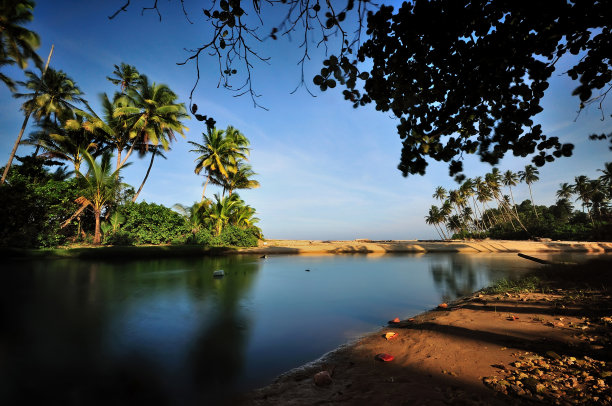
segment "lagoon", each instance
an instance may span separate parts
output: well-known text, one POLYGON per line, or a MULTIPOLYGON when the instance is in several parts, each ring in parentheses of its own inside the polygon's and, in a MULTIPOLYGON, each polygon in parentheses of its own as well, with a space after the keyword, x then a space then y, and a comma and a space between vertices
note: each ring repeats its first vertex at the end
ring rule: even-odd
MULTIPOLYGON (((275 376, 319 357, 338 346, 379 328, 395 317, 406 318, 472 292, 504 277, 515 278, 537 265, 511 254, 471 254, 287 256, 235 256, 128 261, 46 260, 5 262, 0 274, 2 323, 0 336, 0 404, 19 404, 32 401, 68 404, 98 404, 141 403, 186 405, 226 401, 236 395, 271 382, 275 376), (213 272, 220 269, 225 271, 224 278, 213 278, 213 272)), ((556 254, 554 260, 567 260, 580 255, 556 254)))

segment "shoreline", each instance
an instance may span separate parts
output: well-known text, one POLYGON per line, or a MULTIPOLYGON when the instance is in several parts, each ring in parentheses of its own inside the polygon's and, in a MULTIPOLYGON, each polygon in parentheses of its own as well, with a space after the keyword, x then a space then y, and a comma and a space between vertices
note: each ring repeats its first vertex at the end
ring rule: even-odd
POLYGON ((401 404, 430 405, 460 404, 464 405, 547 404, 612 404, 612 297, 609 292, 612 278, 609 262, 599 261, 585 267, 553 267, 540 273, 555 277, 532 291, 511 290, 492 292, 486 288, 448 304, 387 326, 342 345, 315 360, 281 374, 267 385, 232 400, 243 406, 329 404, 342 405, 365 404, 397 405, 401 404), (392 354, 395 358, 389 362, 381 362, 375 358, 380 353, 392 354), (384 334, 391 331, 397 333, 396 339, 386 340, 384 334), (601 280, 601 288, 584 290, 584 286, 594 285, 601 280), (316 383, 315 375, 326 374, 326 380, 316 383))
POLYGON ((152 258, 239 255, 328 255, 351 254, 381 255, 390 254, 460 253, 470 254, 487 253, 558 253, 567 252, 603 254, 612 252, 612 242, 548 241, 486 240, 455 240, 451 241, 423 240, 393 240, 381 241, 360 239, 356 240, 329 241, 321 240, 267 240, 259 242, 259 246, 247 248, 233 247, 205 247, 194 245, 107 246, 83 246, 35 249, 11 248, 0 248, 0 253, 6 258, 21 259, 108 259, 131 258, 135 259, 152 258))
POLYGON ((570 252, 603 253, 612 252, 612 242, 551 241, 486 240, 455 240, 451 241, 421 240, 400 240, 384 241, 366 240, 359 240, 328 241, 320 240, 268 240, 261 242, 257 248, 241 248, 235 253, 271 254, 297 254, 301 255, 316 254, 376 254, 399 253, 435 253, 439 252, 452 253, 507 253, 530 252, 570 252))

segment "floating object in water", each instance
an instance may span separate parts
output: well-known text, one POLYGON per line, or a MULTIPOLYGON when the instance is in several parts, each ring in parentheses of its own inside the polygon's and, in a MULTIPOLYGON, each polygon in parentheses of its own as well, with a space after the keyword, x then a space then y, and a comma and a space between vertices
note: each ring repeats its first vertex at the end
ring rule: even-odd
POLYGON ((398 334, 394 332, 388 332, 384 334, 384 336, 386 340, 390 340, 398 337, 398 334))
POLYGON ((442 303, 438 305, 439 310, 440 309, 444 309, 448 308, 448 304, 446 303, 442 303))
POLYGON ((307 269, 304 271, 309 272, 310 272, 310 269, 307 269))
POLYGON ((396 318, 388 322, 389 324, 393 324, 401 322, 400 321, 400 320, 397 316, 396 318))
POLYGON ((265 259, 269 257, 266 255, 262 255, 260 258, 265 259))
POLYGON ((213 272, 213 277, 224 277, 225 275, 224 271, 222 270, 217 270, 213 272))
POLYGON ((321 371, 314 375, 314 381, 317 386, 326 386, 331 384, 332 383, 332 379, 330 374, 329 371, 321 371))
POLYGON ((392 355, 384 353, 381 353, 376 355, 376 359, 386 362, 392 361, 395 358, 392 355))

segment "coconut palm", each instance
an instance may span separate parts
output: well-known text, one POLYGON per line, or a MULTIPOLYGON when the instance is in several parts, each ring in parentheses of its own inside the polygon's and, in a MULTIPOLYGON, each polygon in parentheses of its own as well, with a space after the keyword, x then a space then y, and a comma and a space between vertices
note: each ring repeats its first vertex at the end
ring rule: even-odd
POLYGON ((113 200, 121 186, 118 174, 119 170, 111 171, 111 160, 112 156, 110 151, 106 151, 101 157, 100 164, 86 151, 81 151, 89 167, 88 171, 84 176, 81 172, 77 172, 77 176, 81 185, 82 191, 82 196, 76 201, 82 205, 80 211, 87 207, 91 207, 93 211, 95 219, 95 230, 93 244, 101 244, 101 239, 100 218, 103 211, 113 200))
POLYGON ((510 170, 506 170, 508 171, 505 171, 502 177, 502 181, 503 185, 508 187, 509 190, 512 203, 512 207, 518 216, 518 213, 516 208, 516 204, 513 196, 512 187, 516 186, 518 184, 519 180, 518 174, 515 173, 510 170))
POLYGON ((139 149, 139 155, 144 156, 147 152, 151 155, 151 159, 144 178, 140 186, 132 198, 132 202, 135 202, 139 194, 142 190, 149 176, 154 160, 155 156, 159 156, 164 159, 166 159, 166 157, 163 153, 161 149, 156 146, 147 147, 141 146, 139 149))
POLYGON ((600 183, 604 186, 604 190, 608 197, 612 199, 612 161, 604 164, 604 169, 597 169, 603 174, 599 177, 600 183))
POLYGON ((207 133, 202 133, 204 143, 200 144, 192 141, 188 141, 196 148, 189 151, 200 154, 196 161, 195 173, 200 174, 204 169, 207 177, 204 186, 202 196, 202 202, 205 198, 205 193, 207 185, 210 180, 212 175, 217 175, 217 183, 221 183, 223 178, 227 180, 229 167, 236 164, 236 154, 239 152, 236 146, 231 140, 224 136, 224 130, 220 130, 215 128, 209 128, 207 133))
POLYGON ((443 239, 440 231, 438 228, 438 223, 439 209, 434 205, 433 204, 430 208, 427 216, 425 216, 425 220, 426 224, 433 225, 441 240, 442 239, 443 239))
POLYGON ((558 200, 562 200, 563 199, 568 200, 574 192, 574 190, 573 186, 568 183, 560 183, 559 188, 556 193, 558 200))
POLYGON ((57 124, 59 119, 70 115, 73 109, 76 109, 78 104, 82 104, 87 106, 87 102, 82 96, 83 94, 74 80, 69 77, 64 71, 48 68, 44 74, 38 75, 31 71, 26 71, 27 81, 21 81, 17 83, 26 89, 26 93, 15 93, 13 97, 24 99, 22 106, 22 110, 33 115, 36 120, 40 120, 45 117, 52 118, 57 124))
POLYGON ((260 187, 260 183, 256 180, 250 178, 257 175, 252 169, 250 165, 239 162, 234 173, 229 171, 227 179, 219 179, 213 176, 211 179, 211 183, 218 185, 223 187, 223 195, 227 189, 230 196, 231 196, 234 190, 245 189, 252 189, 260 187))
MULTIPOLYGON (((150 84, 146 75, 140 75, 135 86, 128 87, 125 97, 120 98, 127 101, 114 108, 113 117, 123 120, 125 126, 129 128, 128 133, 132 142, 144 147, 144 151, 148 151, 150 146, 153 147, 150 164, 143 185, 149 173, 155 157, 160 152, 158 146, 168 151, 170 143, 176 139, 175 133, 180 133, 184 138, 184 130, 188 128, 181 122, 188 117, 183 103, 177 103, 178 96, 167 86, 163 84, 150 84)), ((132 197, 135 202, 141 189, 132 197)))
POLYGON ((96 138, 88 131, 83 126, 83 117, 73 115, 71 119, 62 119, 58 125, 51 121, 47 120, 40 125, 41 129, 31 134, 22 144, 31 145, 42 148, 45 152, 41 156, 48 158, 58 159, 70 162, 74 167, 74 171, 78 172, 84 158, 82 151, 90 152, 90 154, 101 153, 102 140, 96 138))
MULTIPOLYGON (((0 3, 0 66, 12 65, 16 65, 21 69, 25 69, 30 59, 42 70, 42 61, 35 51, 40 45, 40 38, 36 33, 22 26, 34 20, 32 12, 35 4, 33 0, 2 0, 0 3)), ((11 78, 0 72, 0 79, 11 91, 15 91, 15 84, 11 78)))
POLYGON ((238 199, 235 199, 237 195, 224 197, 220 197, 218 193, 214 195, 215 200, 208 210, 208 214, 212 223, 213 233, 216 237, 221 233, 223 228, 229 223, 231 216, 232 210, 237 203, 238 199))
POLYGON ((120 65, 114 65, 113 76, 106 76, 107 80, 116 85, 120 85, 121 93, 124 93, 128 90, 132 89, 137 86, 141 78, 140 74, 137 69, 133 66, 125 63, 121 63, 120 65))
POLYGON ((528 186, 530 194, 532 206, 535 214, 537 219, 538 217, 539 219, 535 203, 533 198, 531 184, 539 180, 539 170, 531 165, 526 165, 524 171, 518 171, 519 178, 521 182, 525 182, 528 186))
POLYGON ((40 77, 30 71, 26 71, 26 76, 30 79, 26 82, 19 81, 18 84, 24 87, 31 92, 25 93, 15 93, 14 96, 25 100, 21 107, 24 112, 25 117, 20 131, 4 171, 0 184, 4 182, 22 136, 26 128, 30 115, 34 116, 36 120, 40 122, 44 119, 50 119, 52 118, 57 125, 59 119, 70 115, 76 104, 83 104, 87 107, 87 101, 81 97, 81 92, 73 80, 68 77, 64 72, 52 69, 48 69, 48 62, 40 77))

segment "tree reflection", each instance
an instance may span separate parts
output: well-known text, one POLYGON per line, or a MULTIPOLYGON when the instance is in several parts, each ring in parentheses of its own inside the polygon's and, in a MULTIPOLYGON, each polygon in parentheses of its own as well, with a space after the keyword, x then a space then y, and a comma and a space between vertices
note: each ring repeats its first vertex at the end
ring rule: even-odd
POLYGON ((0 273, 0 282, 5 291, 0 297, 0 354, 4 356, 0 368, 0 404, 23 404, 41 401, 54 404, 178 404, 189 404, 217 389, 220 381, 230 388, 241 372, 251 324, 250 315, 240 304, 249 293, 258 274, 260 262, 249 258, 225 257, 182 260, 174 259, 143 261, 37 261, 9 264, 10 272, 0 273), (173 378, 174 372, 186 379, 180 390, 173 387, 177 380, 173 378), (225 269, 226 277, 220 280, 213 279, 212 272, 217 269, 225 269), (185 320, 176 320, 176 308, 182 307, 185 320), (183 328, 190 337, 183 337, 172 328, 176 326, 183 328), (163 364, 167 359, 180 364, 177 368, 163 364), (177 342, 185 348, 172 348, 177 342), (183 325, 195 324, 192 330, 183 325), (164 352, 170 353, 165 357, 159 355, 164 352))

